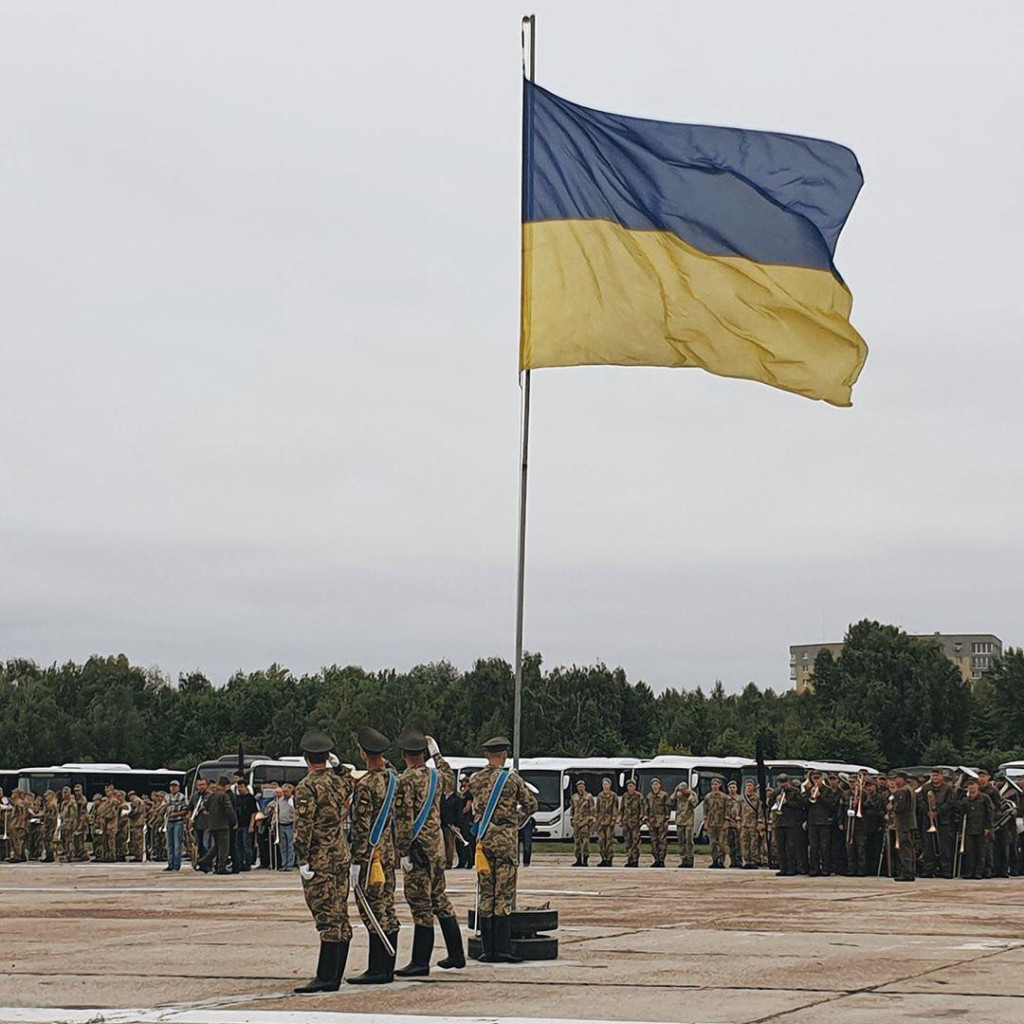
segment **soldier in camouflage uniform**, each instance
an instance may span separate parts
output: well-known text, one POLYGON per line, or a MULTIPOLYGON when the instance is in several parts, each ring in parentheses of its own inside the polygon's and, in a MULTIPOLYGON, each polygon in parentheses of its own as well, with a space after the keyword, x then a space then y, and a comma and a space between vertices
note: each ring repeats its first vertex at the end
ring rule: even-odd
POLYGON ((10 856, 13 862, 19 863, 25 860, 27 839, 28 804, 25 794, 16 790, 12 795, 12 803, 14 808, 9 820, 10 856))
POLYGON ((741 864, 740 839, 740 800, 738 785, 734 780, 728 783, 726 814, 724 829, 724 840, 729 853, 731 868, 739 868, 741 864))
POLYGON ((577 792, 571 797, 571 821, 574 837, 574 844, 576 859, 573 866, 588 866, 589 856, 589 842, 595 819, 595 804, 593 796, 587 791, 585 782, 581 780, 577 783, 577 792))
POLYGON ((62 791, 59 805, 60 829, 60 838, 56 845, 58 858, 65 863, 70 863, 73 858, 74 837, 78 827, 78 804, 73 795, 70 787, 64 787, 62 791))
POLYGON ((763 807, 757 789, 755 780, 749 778, 745 785, 745 790, 740 803, 740 839, 742 863, 743 868, 754 869, 761 867, 764 860, 764 838, 765 824, 763 807))
POLYGON ((520 820, 536 813, 538 805, 533 794, 517 774, 509 772, 485 830, 481 831, 493 791, 506 772, 505 763, 512 743, 505 737, 499 735, 483 744, 489 765, 472 776, 470 782, 478 840, 477 846, 478 922, 484 949, 480 959, 485 962, 519 962, 511 949, 511 913, 515 899, 518 867, 518 832, 520 820))
POLYGON ((141 862, 143 858, 144 836, 147 809, 141 798, 135 793, 131 793, 128 802, 130 809, 128 820, 129 834, 127 851, 132 860, 136 862, 141 862))
POLYGON ((74 794, 77 805, 78 814, 76 828, 73 840, 72 858, 77 862, 84 862, 88 860, 86 845, 90 822, 88 803, 85 796, 81 784, 74 786, 74 794))
MULTIPOLYGON (((395 912, 396 863, 394 839, 394 804, 387 810, 385 823, 376 848, 371 846, 371 834, 383 811, 391 780, 395 775, 394 769, 383 756, 391 742, 376 730, 368 728, 360 731, 358 737, 361 755, 368 769, 355 785, 350 836, 353 865, 361 870, 360 887, 377 920, 386 934, 393 949, 397 951, 398 936, 400 925, 395 912), (382 873, 384 882, 374 884, 372 876, 382 873)), ((395 956, 387 953, 386 947, 371 925, 368 917, 361 906, 360 914, 369 934, 369 960, 367 972, 345 980, 351 984, 387 984, 394 980, 395 956)))
POLYGON ((150 843, 150 856, 153 861, 166 861, 168 856, 165 816, 166 815, 165 796, 164 791, 157 791, 152 794, 147 820, 148 832, 150 843))
POLYGON ((295 811, 294 848, 305 899, 319 933, 320 947, 316 976, 305 985, 295 989, 295 993, 306 994, 339 990, 352 935, 347 909, 350 881, 350 853, 344 830, 353 788, 353 781, 349 768, 342 766, 332 771, 327 765, 333 743, 330 737, 318 730, 310 730, 302 737, 301 744, 309 772, 296 788, 294 797, 295 811))
POLYGON ((44 804, 42 818, 42 855, 41 859, 45 862, 52 862, 56 860, 60 838, 59 829, 59 806, 56 793, 48 789, 44 796, 44 804))
POLYGON ((651 866, 657 868, 665 867, 671 806, 671 796, 663 790, 660 779, 654 777, 651 782, 651 791, 647 794, 645 817, 649 826, 653 861, 651 866))
POLYGON ((722 788, 722 780, 716 777, 712 782, 712 790, 704 799, 704 822, 711 848, 711 868, 724 868, 724 860, 726 853, 725 835, 724 834, 729 798, 722 788))
POLYGON ((401 859, 405 896, 414 920, 413 949, 409 965, 395 972, 398 977, 428 976, 434 941, 434 916, 438 919, 449 955, 437 965, 442 968, 463 968, 466 964, 461 933, 454 909, 445 892, 445 871, 446 855, 442 831, 441 802, 454 788, 454 773, 442 756, 434 739, 414 729, 405 729, 398 740, 406 766, 398 781, 394 812, 397 853, 401 859), (433 769, 425 763, 428 751, 433 761, 433 769), (430 795, 433 780, 434 794, 430 795))
POLYGON ((680 868, 694 868, 694 813, 698 803, 697 794, 692 790, 687 782, 683 781, 678 784, 672 796, 672 803, 674 808, 680 859, 680 868))
POLYGON ((117 790, 116 795, 118 806, 117 812, 116 847, 116 859, 121 862, 127 862, 130 826, 130 808, 125 791, 117 790))
POLYGON ((626 791, 620 799, 619 820, 622 827, 624 843, 626 850, 626 867, 637 867, 639 862, 642 828, 645 811, 645 805, 643 797, 638 790, 635 780, 631 779, 626 783, 626 791))
POLYGON ((601 860, 599 867, 612 867, 615 848, 615 831, 618 814, 619 798, 612 788, 612 779, 605 777, 602 781, 602 789, 596 799, 595 821, 598 837, 601 860))

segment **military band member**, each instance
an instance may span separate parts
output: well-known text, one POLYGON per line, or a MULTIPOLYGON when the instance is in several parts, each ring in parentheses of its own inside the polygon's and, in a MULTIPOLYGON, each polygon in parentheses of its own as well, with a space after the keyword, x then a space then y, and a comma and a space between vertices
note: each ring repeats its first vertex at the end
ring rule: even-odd
POLYGON ((924 877, 952 877, 952 859, 954 844, 956 802, 952 787, 941 768, 935 767, 918 795, 919 812, 923 807, 924 819, 922 823, 924 877), (937 832, 929 831, 937 827, 937 832))
POLYGON ((300 995, 339 990, 347 958, 352 934, 347 912, 351 857, 343 828, 353 789, 353 780, 347 767, 329 770, 328 759, 334 741, 320 730, 310 730, 302 737, 301 746, 309 772, 295 790, 295 827, 294 844, 305 901, 313 917, 320 941, 318 963, 315 977, 293 991, 300 995))
POLYGON ((893 829, 895 834, 894 853, 898 853, 898 866, 894 862, 893 875, 894 881, 916 881, 916 853, 912 834, 916 826, 916 803, 915 794, 908 784, 909 776, 904 772, 897 772, 893 778, 893 790, 891 796, 891 814, 893 829))
POLYGON ((698 801, 697 795, 685 780, 678 784, 672 795, 672 802, 675 812, 675 819, 680 860, 679 868, 692 868, 694 864, 694 816, 698 801))
POLYGON ((631 779, 626 783, 626 790, 621 799, 619 814, 619 820, 622 826, 624 843, 626 850, 626 868, 638 868, 641 842, 641 832, 645 809, 644 800, 637 787, 635 780, 631 779))
POLYGON ((414 920, 413 948, 409 965, 394 972, 398 977, 428 976, 434 941, 434 917, 438 919, 446 944, 448 956, 437 965, 442 968, 462 968, 466 965, 461 933, 455 911, 445 892, 445 869, 446 855, 442 832, 441 802, 454 788, 454 773, 441 754, 433 738, 413 729, 405 729, 399 738, 399 744, 406 766, 397 783, 394 814, 397 852, 401 860, 405 896, 414 920), (428 751, 433 762, 432 768, 425 763, 428 751))
POLYGON ((571 797, 571 821, 574 838, 574 846, 576 858, 573 867, 588 866, 589 860, 589 847, 590 837, 594 824, 596 809, 594 798, 587 790, 585 781, 581 780, 577 782, 576 792, 571 797))
POLYGON ((511 744, 505 736, 498 736, 487 741, 483 746, 489 764, 471 777, 470 786, 473 799, 477 846, 478 922, 483 948, 480 959, 485 962, 519 962, 511 948, 511 914, 515 898, 518 864, 518 830, 521 816, 528 817, 538 811, 536 798, 519 776, 507 770, 505 764, 511 744))
POLYGON ((672 805, 671 796, 663 789, 660 778, 652 778, 651 789, 646 798, 645 807, 645 817, 649 828, 652 852, 652 867, 664 869, 667 850, 669 823, 672 805))
MULTIPOLYGON (((376 919, 387 936, 392 948, 397 951, 399 924, 394 905, 395 886, 394 799, 397 788, 397 774, 383 756, 391 742, 373 728, 364 728, 357 734, 361 755, 367 770, 355 785, 350 833, 353 873, 358 869, 361 889, 376 919)), ((394 980, 395 956, 390 954, 361 905, 360 914, 369 936, 369 963, 365 974, 345 979, 349 984, 388 984, 394 980)))
POLYGON ((602 789, 595 800, 595 821, 598 837, 601 860, 599 867, 612 867, 615 848, 615 830, 618 813, 618 797, 612 788, 612 780, 606 777, 602 779, 602 789))
POLYGON ((740 838, 742 867, 746 869, 758 869, 764 862, 764 840, 765 826, 764 809, 757 791, 755 779, 747 779, 740 803, 740 838))
POLYGON ((14 807, 13 803, 0 787, 0 860, 6 862, 12 860, 11 853, 11 832, 10 825, 14 807))
POLYGON ((993 817, 991 801, 981 790, 979 779, 971 779, 961 809, 965 819, 963 839, 964 849, 961 873, 961 877, 968 879, 978 879, 983 877, 985 862, 987 841, 992 829, 993 817))
POLYGON ((836 818, 836 797, 834 791, 825 784, 821 771, 812 771, 809 777, 806 795, 807 815, 807 833, 810 877, 831 875, 832 859, 832 833, 836 818))
MULTIPOLYGON (((988 799, 992 808, 992 817, 994 821, 1001 805, 998 789, 992 782, 990 771, 983 768, 978 770, 979 792, 988 799)), ((982 872, 982 877, 991 878, 997 871, 995 836, 994 830, 990 827, 986 833, 983 841, 984 853, 982 872)))
POLYGON ((724 792, 721 778, 712 778, 711 783, 711 790, 704 799, 704 826, 710 843, 711 868, 723 868, 727 849, 725 830, 729 802, 729 796, 724 792))
POLYGON ((777 777, 778 787, 772 794, 771 801, 775 811, 774 830, 779 867, 776 875, 785 876, 794 876, 800 873, 801 855, 801 847, 804 843, 803 823, 805 815, 803 794, 792 786, 788 774, 782 773, 777 777))

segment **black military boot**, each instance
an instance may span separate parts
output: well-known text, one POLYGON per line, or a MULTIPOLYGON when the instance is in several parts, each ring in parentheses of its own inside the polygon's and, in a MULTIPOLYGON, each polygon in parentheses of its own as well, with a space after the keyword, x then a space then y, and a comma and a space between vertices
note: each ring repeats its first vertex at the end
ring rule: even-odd
POLYGON ((297 987, 293 990, 296 994, 308 995, 336 991, 340 988, 340 983, 349 947, 348 943, 321 941, 316 976, 303 986, 297 987))
POLYGON ((453 916, 438 918, 446 945, 447 957, 439 962, 437 966, 443 969, 462 968, 466 967, 466 961, 461 932, 457 917, 453 916))
POLYGON ((582 866, 589 866, 589 857, 590 856, 586 855, 582 858, 582 866))
POLYGON ((368 968, 363 974, 345 979, 346 983, 359 985, 384 984, 389 982, 387 961, 388 957, 382 941, 375 933, 370 932, 369 939, 368 968))
POLYGON ((393 982, 395 975, 395 965, 397 957, 399 938, 399 933, 397 930, 391 933, 386 933, 394 953, 389 955, 386 951, 386 949, 382 950, 385 969, 387 977, 387 983, 393 982))
POLYGON ((481 955, 477 957, 478 961, 488 963, 498 962, 495 952, 495 939, 494 918, 490 916, 479 916, 478 922, 479 926, 482 950, 481 955))
POLYGON ((522 959, 513 954, 511 944, 511 919, 509 915, 503 915, 494 917, 494 934, 495 956, 498 961, 510 963, 521 963, 522 959))
POLYGON ((395 975, 399 977, 417 977, 428 976, 430 972, 430 960, 434 943, 434 927, 427 927, 416 924, 414 928, 413 947, 410 962, 404 967, 395 971, 395 975))
POLYGON ((577 856, 572 866, 575 867, 579 867, 583 866, 583 862, 581 857, 577 856))

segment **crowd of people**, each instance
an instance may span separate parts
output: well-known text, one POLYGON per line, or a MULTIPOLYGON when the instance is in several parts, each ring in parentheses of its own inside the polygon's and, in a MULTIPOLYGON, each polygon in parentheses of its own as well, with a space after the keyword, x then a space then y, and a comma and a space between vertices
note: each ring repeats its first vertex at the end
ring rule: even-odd
MULTIPOLYGON (((614 866, 621 838, 626 867, 639 867, 644 833, 649 839, 652 867, 666 867, 673 821, 680 869, 694 867, 695 820, 700 805, 713 868, 777 868, 779 875, 921 877, 991 878, 1024 875, 1024 793, 1003 776, 952 777, 938 767, 927 776, 912 778, 901 772, 849 778, 814 772, 798 784, 782 774, 764 803, 753 778, 742 786, 714 778, 703 800, 685 781, 668 793, 656 778, 645 795, 631 779, 620 796, 607 778, 595 795, 580 780, 570 802, 576 867, 590 866, 590 844, 597 845, 600 867, 614 866)), ((222 874, 246 872, 254 868, 296 870, 294 787, 272 782, 253 795, 241 773, 233 779, 200 780, 188 799, 177 784, 145 796, 112 788, 87 800, 80 786, 40 795, 17 790, 7 797, 0 790, 0 861, 29 861, 166 862, 166 871, 179 871, 185 858, 195 870, 222 874)), ((474 802, 468 773, 439 801, 446 868, 474 869, 474 802)), ((519 829, 519 858, 524 865, 531 863, 533 819, 526 820, 519 829)))
POLYGON ((737 783, 714 778, 703 802, 685 781, 668 793, 656 777, 646 795, 630 780, 621 796, 614 792, 611 779, 603 779, 601 792, 592 795, 581 780, 571 802, 577 868, 589 866, 590 845, 596 836, 602 867, 614 866, 618 832, 622 832, 627 867, 639 867, 642 831, 649 831, 653 867, 665 868, 669 844, 669 825, 674 813, 680 868, 694 867, 694 827, 697 808, 703 805, 703 824, 710 846, 711 868, 776 868, 779 875, 829 876, 833 874, 892 877, 896 881, 913 881, 917 876, 972 879, 1024 875, 1024 792, 1004 776, 992 777, 987 770, 953 776, 939 766, 925 776, 912 777, 905 772, 850 778, 813 771, 798 785, 783 773, 762 802, 756 781, 748 778, 741 793, 737 783))

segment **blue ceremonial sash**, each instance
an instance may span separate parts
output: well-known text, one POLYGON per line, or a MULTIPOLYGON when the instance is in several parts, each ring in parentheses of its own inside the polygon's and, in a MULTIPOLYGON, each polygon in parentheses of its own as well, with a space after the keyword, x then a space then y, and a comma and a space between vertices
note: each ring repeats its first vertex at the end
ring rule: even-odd
POLYGON ((430 786, 425 803, 414 823, 412 839, 415 841, 425 825, 431 810, 433 808, 438 786, 439 771, 435 768, 431 768, 430 786))
POLYGON ((382 806, 369 838, 370 849, 375 849, 381 839, 390 814, 397 786, 397 775, 393 772, 389 772, 389 786, 382 806))
POLYGON ((477 841, 482 841, 488 829, 500 798, 510 775, 509 769, 504 769, 493 787, 483 816, 479 824, 476 835, 477 841))

